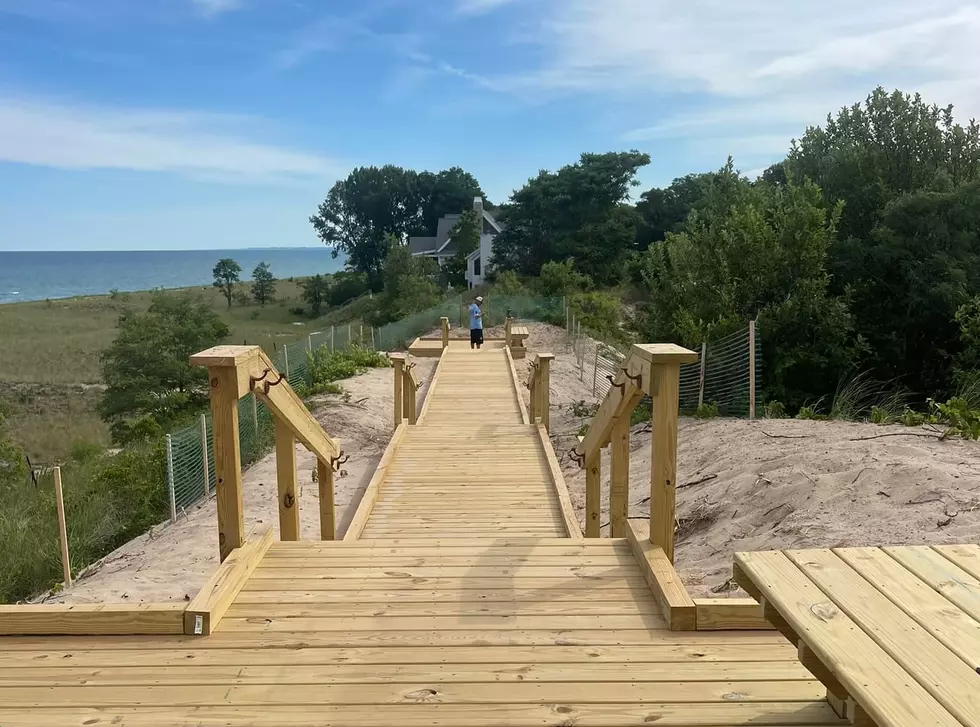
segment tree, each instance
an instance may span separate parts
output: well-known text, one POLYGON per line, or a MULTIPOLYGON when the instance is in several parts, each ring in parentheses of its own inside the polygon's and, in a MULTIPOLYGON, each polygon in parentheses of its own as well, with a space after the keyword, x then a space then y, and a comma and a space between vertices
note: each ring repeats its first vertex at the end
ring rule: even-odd
POLYGON ((221 289, 227 300, 228 307, 231 308, 234 289, 235 284, 240 282, 240 274, 242 270, 241 266, 234 260, 229 258, 220 259, 213 269, 214 287, 221 289))
POLYGON ((438 219, 445 214, 470 207, 475 196, 482 196, 482 191, 473 176, 457 167, 435 174, 427 172, 420 173, 392 165, 381 167, 361 167, 353 170, 347 178, 336 183, 310 220, 321 240, 332 248, 335 257, 341 252, 347 253, 349 269, 365 274, 373 290, 380 290, 382 270, 392 240, 402 244, 409 235, 434 235, 438 219))
POLYGON ((100 405, 100 413, 110 427, 114 440, 123 443, 137 437, 139 432, 156 433, 175 426, 207 405, 209 393, 207 371, 190 365, 189 358, 193 354, 217 344, 229 335, 229 329, 205 300, 187 294, 155 293, 147 313, 127 312, 119 319, 117 338, 101 355, 103 380, 106 386, 100 405))
POLYGON ((428 258, 413 257, 406 246, 393 243, 389 249, 389 253, 385 261, 383 275, 383 291, 378 297, 378 311, 374 325, 381 325, 424 310, 436 304, 439 300, 439 291, 432 279, 436 272, 435 262, 428 258))
POLYGON ((368 286, 366 276, 362 273, 358 273, 346 271, 341 271, 333 274, 329 292, 329 302, 331 306, 340 306, 368 292, 368 286))
POLYGON ((301 286, 303 290, 302 297, 311 307, 311 312, 313 317, 319 316, 324 302, 326 302, 329 295, 329 279, 320 274, 313 275, 313 277, 301 282, 301 286))
POLYGON ((679 232, 689 213, 702 199, 706 189, 714 177, 714 173, 707 174, 692 174, 676 179, 666 188, 653 188, 642 194, 635 208, 642 218, 637 234, 637 245, 640 250, 645 250, 651 243, 663 241, 668 232, 679 232))
POLYGON ((578 163, 563 167, 555 173, 543 171, 512 195, 504 217, 506 224, 505 231, 496 238, 494 256, 497 266, 534 276, 546 262, 572 259, 583 268, 587 267, 598 284, 612 284, 618 280, 629 252, 634 248, 640 217, 627 203, 638 169, 650 162, 649 155, 633 151, 623 153, 583 154, 578 163))
POLYGON ((266 302, 274 300, 276 283, 267 263, 261 261, 253 271, 252 276, 253 280, 252 291, 253 298, 259 303, 264 306, 266 302))
POLYGON ((702 207, 691 212, 680 233, 668 233, 663 244, 651 246, 644 256, 644 278, 651 297, 645 311, 645 332, 649 340, 676 341, 693 348, 705 340, 712 340, 745 328, 748 320, 758 316, 768 394, 793 407, 828 393, 858 353, 846 302, 829 294, 826 256, 835 236, 839 207, 827 208, 820 190, 812 184, 778 186, 752 183, 738 174, 730 161, 706 187, 702 207))
POLYGON ((482 229, 482 221, 472 209, 463 212, 460 219, 451 232, 451 239, 456 248, 456 252, 454 256, 442 264, 440 272, 444 283, 459 288, 466 288, 467 256, 479 248, 482 229))

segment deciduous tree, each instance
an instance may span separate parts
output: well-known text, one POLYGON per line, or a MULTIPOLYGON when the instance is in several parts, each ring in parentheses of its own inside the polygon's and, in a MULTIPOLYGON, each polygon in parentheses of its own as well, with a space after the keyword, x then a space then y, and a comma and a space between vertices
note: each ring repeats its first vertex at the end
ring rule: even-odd
POLYGON ((253 280, 252 289, 253 298, 259 303, 264 306, 266 302, 274 300, 276 283, 267 263, 261 261, 253 271, 252 276, 253 280))
POLYGON ((214 287, 221 289, 226 298, 229 309, 232 304, 235 283, 240 282, 240 274, 242 270, 241 266, 234 260, 229 258, 223 258, 213 267, 214 287))

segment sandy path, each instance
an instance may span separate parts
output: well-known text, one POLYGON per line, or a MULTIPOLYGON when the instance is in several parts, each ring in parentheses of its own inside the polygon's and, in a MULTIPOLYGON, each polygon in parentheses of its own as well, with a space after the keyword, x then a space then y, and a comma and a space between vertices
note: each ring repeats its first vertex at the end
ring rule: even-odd
MULTIPOLYGON (((178 601, 193 597, 218 565, 216 507, 213 499, 194 508, 175 524, 166 523, 124 545, 90 568, 67 590, 47 601, 68 603, 157 602, 178 601)), ((335 479, 335 504, 339 528, 344 528, 350 519, 349 504, 358 502, 391 436, 393 392, 391 369, 373 369, 362 375, 339 382, 351 395, 349 404, 338 396, 317 397, 311 403, 315 416, 329 433, 338 438, 341 446, 351 459, 341 468, 348 474, 335 479)), ((272 525, 278 533, 278 506, 274 454, 269 454, 246 471, 243 478, 243 503, 246 532, 272 525)), ((318 489, 312 478, 316 458, 301 446, 296 446, 300 489, 299 503, 303 539, 319 539, 319 516, 318 489)), ((420 403, 427 392, 437 359, 413 359, 417 363, 416 374, 424 383, 420 392, 420 403)))

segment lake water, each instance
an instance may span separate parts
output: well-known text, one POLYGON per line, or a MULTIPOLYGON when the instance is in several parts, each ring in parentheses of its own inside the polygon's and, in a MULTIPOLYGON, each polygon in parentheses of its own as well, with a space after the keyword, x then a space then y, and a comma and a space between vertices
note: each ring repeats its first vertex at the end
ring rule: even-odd
POLYGON ((189 250, 167 251, 0 252, 0 303, 61 298, 88 295, 108 294, 111 290, 129 291, 209 285, 213 282, 212 268, 220 258, 232 258, 242 266, 242 280, 251 278, 252 271, 259 262, 269 263, 272 274, 279 279, 339 271, 344 263, 344 256, 333 260, 330 250, 324 246, 309 248, 283 248, 224 250, 189 250))

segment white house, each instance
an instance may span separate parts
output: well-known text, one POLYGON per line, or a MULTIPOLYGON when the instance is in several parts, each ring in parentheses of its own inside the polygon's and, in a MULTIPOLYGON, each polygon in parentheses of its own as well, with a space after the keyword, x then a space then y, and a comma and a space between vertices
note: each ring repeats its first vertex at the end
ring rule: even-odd
MULTIPOLYGON (((483 221, 479 248, 471 253, 467 258, 466 280, 469 288, 482 284, 492 264, 493 252, 493 241, 503 228, 495 219, 492 213, 484 209, 483 199, 479 197, 474 199, 473 209, 483 221)), ((443 217, 438 221, 436 235, 432 237, 409 237, 409 250, 413 255, 430 257, 436 260, 439 265, 456 254, 457 249, 450 235, 460 220, 462 214, 450 214, 443 217)))

